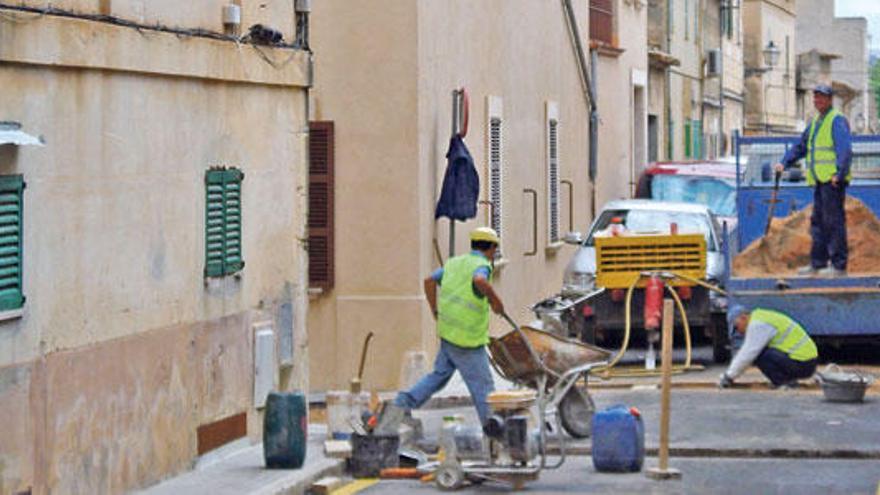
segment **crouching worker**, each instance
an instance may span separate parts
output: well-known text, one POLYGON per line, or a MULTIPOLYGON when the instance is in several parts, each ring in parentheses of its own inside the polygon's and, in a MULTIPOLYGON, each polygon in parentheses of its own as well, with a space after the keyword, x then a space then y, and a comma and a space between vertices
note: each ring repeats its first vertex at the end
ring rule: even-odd
POLYGON ((734 357, 725 373, 720 378, 719 387, 726 388, 753 363, 772 383, 774 387, 795 386, 798 379, 809 378, 816 370, 818 352, 815 344, 801 325, 787 315, 774 310, 759 308, 749 311, 741 305, 735 305, 728 309, 728 323, 744 336, 744 344, 734 357))
POLYGON ((491 285, 492 275, 492 261, 499 244, 499 238, 493 228, 481 227, 470 232, 471 253, 450 258, 443 267, 433 272, 424 282, 425 293, 435 319, 440 340, 440 348, 435 359, 433 371, 423 377, 409 390, 399 392, 393 402, 385 406, 376 430, 386 434, 395 434, 405 412, 423 405, 434 394, 447 384, 454 372, 458 370, 467 386, 481 422, 485 424, 489 416, 487 396, 495 389, 486 349, 489 339, 488 328, 491 310, 498 314, 504 313, 503 304, 491 285))

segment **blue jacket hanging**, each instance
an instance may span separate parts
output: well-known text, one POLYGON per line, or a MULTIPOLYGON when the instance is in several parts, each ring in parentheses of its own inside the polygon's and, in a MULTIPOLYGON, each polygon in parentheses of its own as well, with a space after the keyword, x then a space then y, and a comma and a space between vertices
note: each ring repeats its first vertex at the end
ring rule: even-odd
POLYGON ((439 218, 444 216, 454 220, 461 221, 476 217, 477 211, 477 203, 479 195, 479 178, 472 157, 460 136, 456 134, 451 138, 448 151, 446 155, 447 165, 440 197, 436 207, 435 218, 439 218))

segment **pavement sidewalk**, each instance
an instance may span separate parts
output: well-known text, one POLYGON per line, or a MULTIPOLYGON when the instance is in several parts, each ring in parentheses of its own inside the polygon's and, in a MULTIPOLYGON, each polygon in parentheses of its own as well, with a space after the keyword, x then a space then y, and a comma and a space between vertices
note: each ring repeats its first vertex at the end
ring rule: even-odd
POLYGON ((304 493, 314 482, 323 477, 333 475, 341 475, 345 468, 345 460, 328 458, 324 454, 323 444, 327 436, 326 424, 309 424, 308 439, 305 462, 301 469, 266 469, 264 465, 262 443, 244 447, 206 461, 200 461, 193 470, 169 479, 137 493, 143 495, 232 495, 249 494, 258 495, 299 494, 304 493))

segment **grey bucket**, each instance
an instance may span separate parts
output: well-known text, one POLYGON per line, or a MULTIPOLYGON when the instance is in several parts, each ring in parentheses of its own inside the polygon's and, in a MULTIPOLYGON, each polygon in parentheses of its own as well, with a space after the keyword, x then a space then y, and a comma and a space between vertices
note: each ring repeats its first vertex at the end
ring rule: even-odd
POLYGON ((822 372, 817 372, 816 380, 821 386, 826 400, 830 402, 846 402, 850 403, 863 401, 867 389, 874 380, 873 376, 863 374, 859 372, 848 372, 843 370, 837 365, 832 363, 826 366, 822 372))

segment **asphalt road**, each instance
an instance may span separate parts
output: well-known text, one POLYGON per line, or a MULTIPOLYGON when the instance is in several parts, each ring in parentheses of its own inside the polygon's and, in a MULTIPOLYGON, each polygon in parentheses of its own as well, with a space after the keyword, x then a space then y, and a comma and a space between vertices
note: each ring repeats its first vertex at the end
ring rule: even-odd
MULTIPOLYGON (((804 495, 815 494, 875 495, 880 487, 880 461, 736 459, 671 458, 670 466, 681 471, 682 479, 674 481, 655 481, 646 477, 644 473, 613 474, 595 472, 589 457, 571 457, 559 470, 543 472, 538 480, 528 483, 520 493, 546 494, 567 493, 606 494, 715 494, 719 495, 788 494, 804 495)), ((424 483, 414 480, 383 480, 359 493, 366 494, 399 494, 438 493, 434 483, 424 483)), ((510 485, 487 482, 481 485, 466 487, 455 493, 515 493, 510 485)), ((656 465, 656 458, 647 458, 646 467, 656 465)))

